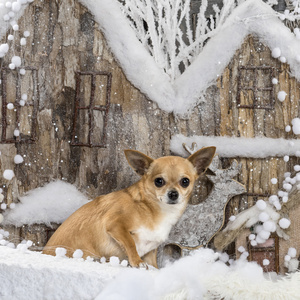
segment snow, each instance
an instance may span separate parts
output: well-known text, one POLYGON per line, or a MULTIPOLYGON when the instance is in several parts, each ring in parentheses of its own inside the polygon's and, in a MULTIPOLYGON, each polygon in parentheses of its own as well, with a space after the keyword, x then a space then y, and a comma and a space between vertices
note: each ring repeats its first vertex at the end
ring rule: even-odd
POLYGON ((283 279, 279 277, 274 282, 268 275, 264 276, 261 268, 255 263, 240 259, 228 266, 221 260, 227 260, 225 256, 203 248, 196 251, 190 256, 184 258, 159 270, 153 269, 147 270, 127 268, 120 265, 113 266, 109 263, 100 263, 60 257, 55 257, 29 251, 24 251, 1 246, 0 251, 0 299, 7 299, 13 295, 15 300, 30 299, 34 300, 45 299, 119 299, 141 299, 145 300, 166 299, 220 299, 224 298, 234 300, 261 299, 297 299, 300 290, 300 272, 287 276, 283 279))
POLYGON ((296 257, 297 252, 295 248, 291 247, 288 249, 288 255, 292 258, 296 257))
POLYGON ((284 91, 279 91, 277 95, 278 100, 281 102, 283 102, 285 100, 287 93, 284 91))
MULTIPOLYGON (((249 138, 236 137, 218 136, 193 136, 187 137, 179 134, 172 136, 170 146, 171 151, 175 154, 187 157, 187 153, 182 146, 183 143, 190 145, 194 142, 196 142, 198 149, 209 146, 217 146, 217 154, 221 157, 247 157, 256 158, 277 157, 282 157, 288 154, 292 156, 296 154, 300 148, 300 140, 295 139, 291 140, 280 138, 276 139, 263 137, 249 138), (291 141, 295 144, 292 148, 290 145, 291 141)), ((294 121, 293 129, 294 127, 300 130, 300 118, 298 122, 294 121)))
POLYGON ((271 53, 274 58, 279 58, 281 54, 281 52, 280 48, 276 47, 272 50, 272 52, 271 53))
POLYGON ((300 42, 288 28, 284 26, 270 6, 259 0, 250 0, 240 4, 227 19, 217 33, 208 41, 203 50, 187 69, 173 83, 164 71, 154 60, 139 41, 134 31, 130 26, 126 18, 115 1, 107 0, 80 0, 95 15, 95 19, 99 24, 106 37, 108 43, 112 51, 119 62, 129 80, 152 100, 158 103, 160 108, 169 112, 173 111, 177 114, 184 115, 192 109, 209 86, 215 82, 229 63, 236 51, 242 44, 247 35, 254 34, 271 49, 279 49, 280 55, 284 57, 290 65, 292 73, 298 80, 300 76, 300 64, 297 58, 300 42))
POLYGON ((24 160, 22 156, 18 154, 16 155, 15 155, 14 159, 14 163, 17 164, 21 164, 24 160))
POLYGON ((4 179, 9 180, 10 180, 15 176, 13 170, 7 169, 3 172, 3 175, 4 179))
POLYGON ((279 221, 279 226, 284 229, 286 229, 290 226, 291 222, 289 219, 285 218, 281 218, 279 221))
POLYGON ((267 206, 266 202, 263 200, 259 199, 256 203, 257 208, 260 210, 265 210, 267 206))
POLYGON ((88 198, 78 191, 74 185, 58 180, 50 183, 40 188, 31 191, 24 196, 20 197, 20 203, 17 203, 14 209, 5 212, 4 217, 4 224, 9 225, 14 225, 18 227, 24 224, 38 224, 43 223, 47 225, 51 225, 51 223, 61 223, 77 209, 88 202, 88 198))

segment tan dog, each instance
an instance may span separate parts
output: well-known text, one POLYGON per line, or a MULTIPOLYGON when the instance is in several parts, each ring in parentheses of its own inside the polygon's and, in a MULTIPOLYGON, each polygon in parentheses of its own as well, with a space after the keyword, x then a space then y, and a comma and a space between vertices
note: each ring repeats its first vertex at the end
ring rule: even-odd
POLYGON ((155 160, 137 151, 131 150, 125 150, 126 158, 133 169, 142 177, 139 181, 128 188, 99 197, 81 207, 68 218, 57 230, 50 239, 44 249, 42 253, 54 255, 56 247, 63 247, 67 249, 67 255, 71 256, 76 249, 81 249, 84 253, 84 257, 106 257, 117 256, 121 259, 128 259, 131 267, 146 267, 146 263, 156 266, 156 248, 166 240, 172 227, 178 220, 184 211, 191 195, 196 178, 207 169, 215 153, 215 147, 207 147, 198 151, 186 159, 176 156, 166 156, 155 160))

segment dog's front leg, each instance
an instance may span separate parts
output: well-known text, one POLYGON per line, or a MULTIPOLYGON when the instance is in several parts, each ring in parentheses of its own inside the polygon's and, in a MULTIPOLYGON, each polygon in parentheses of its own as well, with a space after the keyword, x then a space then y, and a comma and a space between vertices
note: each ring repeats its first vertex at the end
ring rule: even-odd
POLYGON ((128 257, 129 262, 132 267, 141 267, 148 268, 146 263, 141 259, 137 252, 135 242, 132 236, 128 230, 121 225, 119 226, 116 224, 112 224, 114 225, 109 228, 107 228, 107 233, 119 244, 123 251, 125 251, 128 257))

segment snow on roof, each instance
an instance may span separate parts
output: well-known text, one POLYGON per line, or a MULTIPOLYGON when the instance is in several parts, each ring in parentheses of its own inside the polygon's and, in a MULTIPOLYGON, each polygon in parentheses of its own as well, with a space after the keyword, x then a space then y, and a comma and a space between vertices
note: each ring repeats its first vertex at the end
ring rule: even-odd
POLYGON ((198 102, 199 98, 212 83, 216 81, 230 61, 237 50, 241 45, 248 34, 255 34, 271 49, 279 46, 282 54, 290 65, 292 73, 296 78, 300 80, 300 61, 296 61, 300 51, 300 40, 279 20, 275 11, 268 5, 259 0, 247 0, 236 8, 217 34, 209 40, 203 50, 198 57, 182 75, 172 85, 163 70, 159 68, 137 39, 132 29, 116 3, 110 0, 79 0, 90 9, 106 36, 108 43, 123 69, 129 80, 152 100, 158 103, 161 109, 168 111, 173 111, 178 114, 186 114, 198 102))
POLYGON ((75 211, 83 205, 87 203, 88 201, 87 197, 77 190, 76 187, 68 183, 57 180, 59 181, 52 182, 42 187, 32 190, 22 197, 20 197, 20 203, 15 204, 15 208, 7 210, 4 214, 4 220, 2 224, 7 225, 21 226, 24 224, 41 224, 51 225, 52 222, 60 224, 66 219, 75 211))
MULTIPOLYGON (((201 53, 182 75, 177 78, 173 84, 164 70, 157 65, 152 57, 138 40, 126 17, 121 11, 118 1, 104 0, 78 0, 92 12, 105 35, 108 43, 113 53, 119 62, 127 77, 131 82, 151 99, 157 103, 161 109, 181 115, 188 113, 197 103, 208 87, 215 82, 222 73, 247 35, 254 34, 271 49, 278 47, 290 66, 293 75, 300 81, 300 40, 279 20, 278 15, 271 7, 260 0, 248 0, 238 6, 224 23, 217 34, 209 40, 201 53)), ((3 18, 7 8, 0 10, 0 39, 7 29, 7 25, 3 18)), ((5 4, 6 0, 0 0, 0 4, 5 4)))
POLYGON ((249 138, 238 137, 218 136, 195 136, 187 137, 178 133, 177 135, 172 136, 170 146, 171 151, 178 155, 187 156, 187 154, 182 145, 184 143, 189 146, 194 142, 196 142, 198 149, 209 146, 216 146, 218 155, 221 157, 250 157, 255 158, 278 157, 282 157, 288 155, 300 157, 300 140, 295 139, 291 140, 280 138, 276 139, 263 137, 249 138))

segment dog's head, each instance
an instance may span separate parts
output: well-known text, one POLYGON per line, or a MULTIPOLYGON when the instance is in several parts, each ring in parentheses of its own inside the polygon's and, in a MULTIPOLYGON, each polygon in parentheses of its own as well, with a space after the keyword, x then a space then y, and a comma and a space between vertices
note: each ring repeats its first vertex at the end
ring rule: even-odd
POLYGON ((214 156, 216 148, 214 147, 207 147, 199 150, 186 159, 178 156, 169 156, 153 159, 138 151, 132 150, 125 150, 125 155, 130 165, 135 171, 137 173, 142 176, 144 191, 145 193, 163 203, 172 205, 176 204, 187 203, 192 192, 195 181, 200 174, 204 173, 210 164, 214 156))

